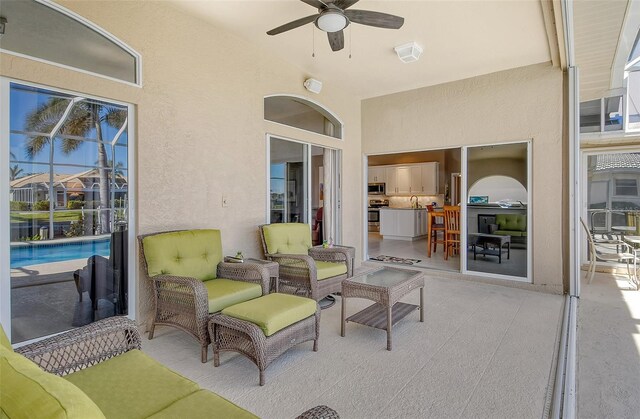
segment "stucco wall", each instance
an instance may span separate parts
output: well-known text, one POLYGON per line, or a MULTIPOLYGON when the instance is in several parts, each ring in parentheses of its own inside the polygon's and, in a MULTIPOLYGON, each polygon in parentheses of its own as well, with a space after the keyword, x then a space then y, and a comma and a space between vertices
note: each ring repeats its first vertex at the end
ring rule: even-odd
MULTIPOLYGON (((343 212, 345 220, 360 220, 362 206, 361 191, 360 102, 327 84, 320 95, 311 96, 302 85, 308 74, 207 23, 173 8, 163 2, 79 1, 61 1, 62 5, 104 28, 138 51, 143 56, 143 87, 139 88, 5 54, 0 55, 0 75, 135 104, 137 125, 137 234, 173 229, 190 228, 221 228, 224 255, 243 250, 246 256, 260 256, 257 226, 265 222, 267 193, 266 170, 266 133, 278 134, 284 138, 293 138, 343 150, 343 212), (263 121, 263 96, 277 93, 301 95, 322 103, 344 121, 344 141, 304 132, 263 121), (227 195, 230 205, 224 209, 221 205, 222 194, 227 195)), ((355 246, 361 253, 361 222, 345 222, 343 232, 344 243, 355 246)), ((139 283, 139 321, 145 321, 141 315, 148 307, 148 289, 139 283)))
POLYGON ((458 146, 492 144, 532 139, 532 184, 533 200, 532 204, 533 282, 535 288, 553 292, 562 292, 562 179, 562 154, 563 76, 561 71, 548 64, 540 64, 386 96, 365 100, 362 106, 362 145, 364 154, 422 150, 458 146))

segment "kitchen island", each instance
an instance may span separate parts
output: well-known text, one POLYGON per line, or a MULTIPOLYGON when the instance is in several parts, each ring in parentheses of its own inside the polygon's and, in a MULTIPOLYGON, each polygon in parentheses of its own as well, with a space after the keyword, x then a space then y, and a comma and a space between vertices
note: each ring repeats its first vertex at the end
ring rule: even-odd
POLYGON ((427 234, 427 213, 425 208, 380 208, 380 233, 384 240, 404 240, 411 241, 425 237, 427 234))

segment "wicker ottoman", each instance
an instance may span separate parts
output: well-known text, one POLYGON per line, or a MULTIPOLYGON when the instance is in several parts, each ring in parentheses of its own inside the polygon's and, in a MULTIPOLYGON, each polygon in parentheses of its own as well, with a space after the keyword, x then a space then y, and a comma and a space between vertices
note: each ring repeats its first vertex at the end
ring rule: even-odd
POLYGON ((208 326, 212 342, 215 368, 220 365, 219 354, 223 351, 231 351, 238 352, 246 356, 258 366, 260 374, 260 386, 265 384, 264 372, 270 363, 292 347, 300 343, 312 340, 314 341, 313 351, 318 351, 318 344, 320 321, 320 310, 316 301, 303 297, 286 294, 273 293, 226 308, 222 312, 211 317, 208 326))

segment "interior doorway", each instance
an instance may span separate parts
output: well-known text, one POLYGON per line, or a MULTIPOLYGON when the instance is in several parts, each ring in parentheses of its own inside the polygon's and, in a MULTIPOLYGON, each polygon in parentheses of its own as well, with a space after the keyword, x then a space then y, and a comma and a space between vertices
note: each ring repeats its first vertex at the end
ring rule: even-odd
POLYGON ((441 149, 367 156, 367 197, 366 221, 367 229, 367 260, 406 266, 452 271, 460 271, 460 252, 453 252, 445 258, 444 239, 444 228, 437 228, 432 231, 433 242, 429 242, 429 223, 430 211, 439 215, 432 220, 434 224, 442 225, 444 221, 443 206, 459 202, 460 197, 461 149, 457 148, 441 149), (453 191, 458 191, 455 197, 453 191))

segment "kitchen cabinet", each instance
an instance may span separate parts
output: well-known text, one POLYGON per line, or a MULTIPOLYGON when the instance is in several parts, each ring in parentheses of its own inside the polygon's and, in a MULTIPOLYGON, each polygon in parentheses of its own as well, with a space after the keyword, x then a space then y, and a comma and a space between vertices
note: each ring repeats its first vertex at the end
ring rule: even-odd
POLYGON ((397 170, 396 172, 397 167, 393 166, 385 167, 386 193, 388 195, 397 195, 397 170))
POLYGON ((386 186, 386 195, 434 195, 438 194, 439 174, 439 162, 430 162, 417 164, 392 166, 386 166, 385 174, 386 186))
POLYGON ((384 239, 407 240, 414 240, 425 236, 427 233, 426 209, 392 208, 382 208, 380 211, 380 233, 384 239))
POLYGON ((368 183, 385 183, 386 181, 385 173, 386 169, 384 166, 369 166, 368 169, 368 183))

